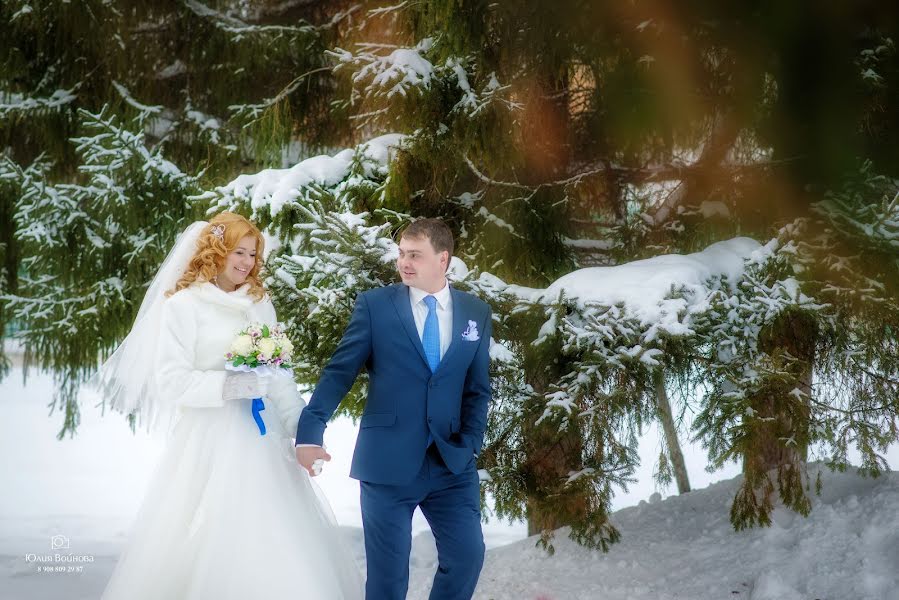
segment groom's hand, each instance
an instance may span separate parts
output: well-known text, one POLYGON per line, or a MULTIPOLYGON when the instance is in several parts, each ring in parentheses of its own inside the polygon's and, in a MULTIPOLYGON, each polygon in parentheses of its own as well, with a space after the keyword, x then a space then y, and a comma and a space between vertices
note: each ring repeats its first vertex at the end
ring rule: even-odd
POLYGON ((313 467, 314 462, 317 460, 331 461, 331 457, 322 447, 316 446, 296 446, 296 456, 299 464, 306 469, 310 476, 315 476, 318 474, 313 467))

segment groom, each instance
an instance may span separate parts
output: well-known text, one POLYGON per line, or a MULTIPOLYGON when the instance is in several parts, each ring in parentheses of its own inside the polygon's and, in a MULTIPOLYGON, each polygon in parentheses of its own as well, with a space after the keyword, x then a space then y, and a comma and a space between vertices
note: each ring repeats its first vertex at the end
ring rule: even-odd
POLYGON ((360 481, 362 515, 367 562, 366 600, 404 600, 408 587, 412 513, 419 506, 435 535, 439 564, 429 599, 469 599, 473 594, 483 563, 485 549, 481 527, 479 480, 475 460, 482 446, 491 391, 488 370, 492 312, 485 302, 450 286, 444 277, 453 251, 453 236, 448 227, 438 219, 419 219, 402 231, 397 266, 403 282, 359 293, 350 321, 298 422, 296 460, 314 476, 313 461, 331 459, 321 446, 327 423, 364 365, 369 375, 368 395, 349 475, 360 481))

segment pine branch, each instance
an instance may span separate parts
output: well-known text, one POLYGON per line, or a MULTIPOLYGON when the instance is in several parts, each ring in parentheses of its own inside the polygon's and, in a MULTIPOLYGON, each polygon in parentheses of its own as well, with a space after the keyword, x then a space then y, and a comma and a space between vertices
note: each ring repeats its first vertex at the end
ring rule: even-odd
POLYGON ((215 10, 197 0, 183 0, 185 7, 198 16, 208 19, 218 28, 228 33, 235 34, 295 33, 305 34, 316 31, 313 25, 304 25, 299 27, 293 26, 269 25, 250 25, 239 19, 215 10))

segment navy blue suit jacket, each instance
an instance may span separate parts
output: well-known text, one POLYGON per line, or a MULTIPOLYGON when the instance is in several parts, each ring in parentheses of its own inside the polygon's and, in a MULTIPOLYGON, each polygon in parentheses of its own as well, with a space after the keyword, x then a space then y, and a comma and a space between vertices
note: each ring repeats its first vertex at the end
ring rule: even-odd
POLYGON ((454 473, 462 473, 479 453, 483 442, 491 393, 489 374, 489 346, 492 327, 490 305, 472 295, 450 287, 452 298, 452 337, 450 345, 434 373, 429 368, 413 317, 407 284, 397 284, 365 291, 357 296, 351 319, 338 346, 322 374, 308 404, 301 413, 297 429, 296 444, 321 444, 327 423, 364 366, 369 375, 369 388, 351 467, 350 477, 373 483, 401 485, 411 482, 418 472, 424 458, 429 430, 447 467, 454 473), (476 340, 465 339, 462 332, 470 327, 473 321, 480 338, 476 340))

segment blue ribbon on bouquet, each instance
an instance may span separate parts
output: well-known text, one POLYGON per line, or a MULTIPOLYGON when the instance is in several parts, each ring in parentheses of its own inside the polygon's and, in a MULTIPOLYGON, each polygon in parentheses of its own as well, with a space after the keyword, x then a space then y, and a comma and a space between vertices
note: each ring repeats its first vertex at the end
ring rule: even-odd
POLYGON ((264 410, 265 406, 263 401, 261 397, 252 400, 252 415, 258 426, 260 431, 260 435, 266 435, 266 430, 264 422, 260 414, 260 411, 264 410))

